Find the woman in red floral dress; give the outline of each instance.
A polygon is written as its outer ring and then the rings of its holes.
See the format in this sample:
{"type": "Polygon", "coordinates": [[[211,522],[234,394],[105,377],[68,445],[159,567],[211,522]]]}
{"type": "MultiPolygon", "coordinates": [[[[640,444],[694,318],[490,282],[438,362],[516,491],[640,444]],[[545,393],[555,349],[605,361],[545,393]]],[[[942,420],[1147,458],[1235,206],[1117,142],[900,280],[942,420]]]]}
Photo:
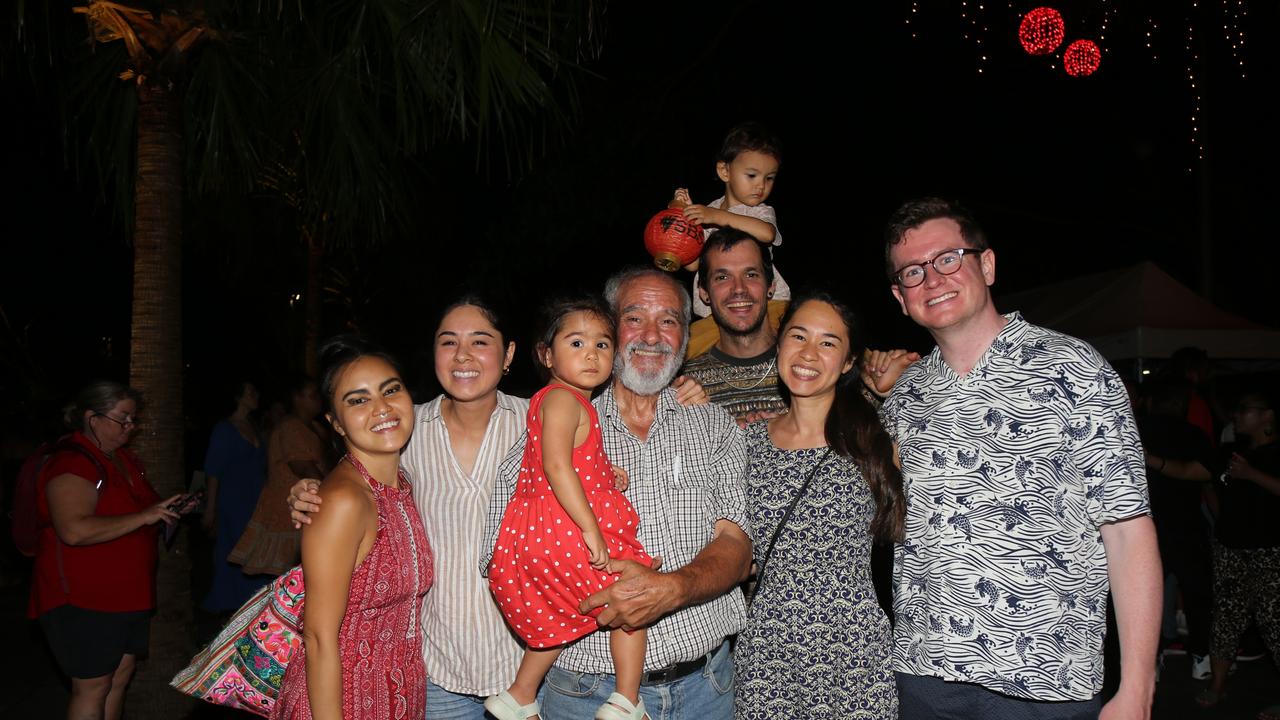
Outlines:
{"type": "Polygon", "coordinates": [[[399,452],[409,439],[413,421],[413,404],[390,358],[354,338],[332,340],[321,352],[323,366],[322,391],[328,419],[346,446],[347,455],[327,477],[320,491],[326,510],[302,531],[302,565],[307,590],[302,619],[304,642],[290,662],[272,716],[292,720],[341,718],[347,720],[421,719],[424,715],[426,677],[422,658],[419,619],[423,596],[432,583],[432,554],[406,478],[399,468],[399,452]]]}

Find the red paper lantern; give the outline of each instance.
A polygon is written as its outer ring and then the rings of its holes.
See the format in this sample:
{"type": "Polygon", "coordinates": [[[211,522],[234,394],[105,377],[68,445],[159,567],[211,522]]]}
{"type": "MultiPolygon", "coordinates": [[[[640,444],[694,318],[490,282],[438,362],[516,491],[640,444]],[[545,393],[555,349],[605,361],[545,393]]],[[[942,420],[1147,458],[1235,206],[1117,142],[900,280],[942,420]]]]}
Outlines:
{"type": "Polygon", "coordinates": [[[680,208],[667,208],[654,215],[648,222],[644,234],[646,250],[653,256],[655,265],[664,271],[673,272],[697,259],[701,252],[704,239],[702,228],[699,224],[685,218],[680,208]]]}
{"type": "Polygon", "coordinates": [[[1088,76],[1097,70],[1100,64],[1101,56],[1101,50],[1097,44],[1089,40],[1077,40],[1068,45],[1064,52],[1063,59],[1064,68],[1068,75],[1075,77],[1088,76]]]}
{"type": "Polygon", "coordinates": [[[1023,17],[1019,29],[1019,40],[1025,51],[1034,56],[1046,55],[1055,51],[1063,41],[1065,33],[1063,18],[1057,10],[1049,7],[1040,7],[1032,10],[1023,17]]]}

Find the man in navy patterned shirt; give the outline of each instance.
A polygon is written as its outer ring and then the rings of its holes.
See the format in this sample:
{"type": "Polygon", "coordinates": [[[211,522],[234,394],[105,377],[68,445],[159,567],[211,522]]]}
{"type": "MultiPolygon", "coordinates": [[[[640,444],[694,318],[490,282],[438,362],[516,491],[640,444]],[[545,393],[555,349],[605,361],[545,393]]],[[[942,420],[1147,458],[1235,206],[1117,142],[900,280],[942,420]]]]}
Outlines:
{"type": "Polygon", "coordinates": [[[895,662],[903,718],[1087,718],[1148,718],[1153,694],[1161,595],[1160,563],[1149,508],[1142,451],[1122,382],[1108,364],[1086,343],[996,312],[989,289],[995,278],[995,255],[969,213],[954,203],[930,198],[907,203],[894,214],[886,233],[886,260],[894,294],[904,313],[930,332],[938,347],[903,373],[881,411],[897,445],[908,499],[906,538],[895,552],[895,662]],[[1113,589],[1122,656],[1120,688],[1114,698],[1100,706],[1108,586],[1113,589]]]}

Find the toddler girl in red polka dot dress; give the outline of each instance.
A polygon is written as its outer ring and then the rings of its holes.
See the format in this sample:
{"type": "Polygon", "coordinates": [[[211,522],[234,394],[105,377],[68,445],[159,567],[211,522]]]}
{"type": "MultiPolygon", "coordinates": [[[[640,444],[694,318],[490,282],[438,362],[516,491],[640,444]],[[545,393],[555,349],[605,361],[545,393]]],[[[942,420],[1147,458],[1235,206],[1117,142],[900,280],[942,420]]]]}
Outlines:
{"type": "MultiPolygon", "coordinates": [[[[554,303],[546,313],[545,329],[534,354],[549,371],[551,382],[531,399],[528,414],[528,436],[517,488],[506,509],[490,566],[490,587],[510,626],[528,645],[511,688],[484,701],[485,708],[499,720],[522,720],[538,715],[537,689],[566,644],[597,630],[596,611],[586,616],[577,612],[580,601],[611,584],[619,577],[611,571],[611,561],[628,558],[652,567],[652,561],[637,540],[638,515],[622,492],[626,487],[626,474],[614,468],[605,456],[598,416],[589,399],[592,391],[609,379],[615,351],[612,314],[602,302],[592,299],[554,303]]],[[[645,631],[610,633],[610,643],[618,689],[594,715],[601,720],[641,720],[645,711],[638,694],[645,653],[645,631]]]]}

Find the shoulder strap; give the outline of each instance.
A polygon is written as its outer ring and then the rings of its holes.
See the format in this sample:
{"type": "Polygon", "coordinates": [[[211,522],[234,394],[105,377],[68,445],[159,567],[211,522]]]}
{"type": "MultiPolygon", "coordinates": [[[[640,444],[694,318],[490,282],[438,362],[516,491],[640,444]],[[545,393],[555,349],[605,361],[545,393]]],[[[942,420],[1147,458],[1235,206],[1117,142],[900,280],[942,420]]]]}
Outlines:
{"type": "Polygon", "coordinates": [[[765,552],[762,556],[757,571],[757,580],[753,590],[747,599],[748,605],[759,592],[764,582],[766,568],[781,532],[787,523],[799,501],[806,493],[808,488],[819,469],[825,464],[831,452],[829,445],[808,473],[796,494],[784,512],[770,539],[765,552]]]}
{"type": "Polygon", "coordinates": [[[95,490],[100,490],[107,480],[108,474],[107,470],[100,460],[91,452],[69,437],[60,439],[56,442],[51,452],[50,457],[55,453],[65,451],[77,453],[88,459],[93,465],[97,473],[97,479],[95,483],[95,490]]]}

